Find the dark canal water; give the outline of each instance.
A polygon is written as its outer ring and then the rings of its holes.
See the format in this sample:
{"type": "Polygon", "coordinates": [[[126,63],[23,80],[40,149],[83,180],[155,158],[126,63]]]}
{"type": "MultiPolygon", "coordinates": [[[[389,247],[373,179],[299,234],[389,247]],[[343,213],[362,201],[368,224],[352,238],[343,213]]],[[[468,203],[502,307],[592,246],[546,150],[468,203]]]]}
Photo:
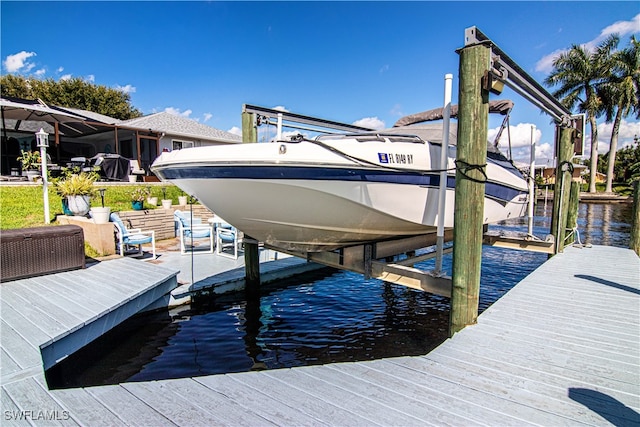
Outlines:
{"type": "MultiPolygon", "coordinates": [[[[246,300],[243,295],[204,300],[166,312],[147,314],[133,318],[48,372],[49,383],[54,387],[71,387],[199,376],[203,375],[362,360],[427,353],[446,339],[449,319],[449,299],[374,280],[364,280],[360,274],[325,269],[264,288],[259,299],[246,300]]],[[[547,255],[485,247],[483,251],[480,307],[483,311],[544,261],[547,255]]],[[[629,204],[581,204],[579,211],[579,230],[582,243],[628,247],[632,212],[629,204]]],[[[537,207],[533,233],[543,238],[549,231],[551,205],[537,207]]],[[[526,231],[526,219],[490,227],[512,231],[526,231]]],[[[431,271],[435,263],[432,259],[416,266],[431,271]]],[[[444,266],[450,275],[451,255],[444,257],[444,266]]]]}

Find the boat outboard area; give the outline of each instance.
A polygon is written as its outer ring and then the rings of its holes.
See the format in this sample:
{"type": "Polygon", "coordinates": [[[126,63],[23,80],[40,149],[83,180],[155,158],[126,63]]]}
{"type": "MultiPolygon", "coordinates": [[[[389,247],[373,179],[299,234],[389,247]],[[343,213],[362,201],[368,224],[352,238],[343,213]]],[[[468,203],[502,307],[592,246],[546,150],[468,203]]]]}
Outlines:
{"type": "MultiPolygon", "coordinates": [[[[441,143],[422,138],[412,125],[391,131],[324,135],[311,139],[300,137],[293,140],[190,148],[161,154],[150,168],[162,180],[172,182],[187,193],[194,196],[217,215],[249,236],[272,247],[301,252],[328,251],[365,242],[434,233],[437,227],[440,172],[444,169],[447,175],[445,218],[445,227],[453,228],[453,216],[456,166],[454,145],[447,146],[447,165],[440,166],[441,143]]],[[[522,175],[503,155],[488,155],[486,170],[484,222],[491,223],[526,215],[528,184],[522,175]]]]}

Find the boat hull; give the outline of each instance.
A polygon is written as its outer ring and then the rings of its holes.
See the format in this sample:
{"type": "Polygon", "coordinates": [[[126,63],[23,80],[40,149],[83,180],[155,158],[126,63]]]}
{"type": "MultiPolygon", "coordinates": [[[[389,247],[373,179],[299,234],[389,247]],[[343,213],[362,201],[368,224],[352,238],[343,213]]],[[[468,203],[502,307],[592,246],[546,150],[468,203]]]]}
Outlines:
{"type": "MultiPolygon", "coordinates": [[[[436,231],[438,188],[417,185],[404,185],[399,189],[399,184],[331,181],[228,179],[175,179],[174,183],[188,193],[198,195],[200,202],[249,236],[267,244],[290,250],[310,252],[328,250],[374,240],[432,233],[436,231]]],[[[517,200],[508,203],[488,198],[485,201],[485,223],[496,222],[508,218],[522,216],[526,209],[526,205],[517,200]]],[[[454,189],[448,189],[445,216],[445,228],[453,227],[454,189]]]]}
{"type": "MultiPolygon", "coordinates": [[[[172,182],[189,194],[196,196],[205,206],[253,239],[284,249],[307,252],[331,250],[368,241],[433,233],[437,227],[440,172],[431,167],[431,158],[439,156],[440,147],[424,143],[381,143],[377,141],[358,144],[339,141],[331,148],[310,143],[245,144],[241,146],[197,148],[162,154],[151,168],[163,180],[172,182]]],[[[487,168],[488,181],[485,188],[484,223],[490,223],[524,215],[526,211],[526,184],[522,178],[494,163],[488,163],[487,168]]],[[[455,182],[453,158],[449,157],[445,216],[445,228],[453,227],[454,192],[455,182]]]]}

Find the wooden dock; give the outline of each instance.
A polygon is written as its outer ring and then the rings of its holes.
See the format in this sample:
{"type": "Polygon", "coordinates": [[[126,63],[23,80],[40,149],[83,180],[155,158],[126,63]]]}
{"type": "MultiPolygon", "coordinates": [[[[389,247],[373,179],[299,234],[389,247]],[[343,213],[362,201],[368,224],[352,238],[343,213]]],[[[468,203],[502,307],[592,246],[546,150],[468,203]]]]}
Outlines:
{"type": "MultiPolygon", "coordinates": [[[[569,247],[537,269],[481,315],[477,325],[468,327],[425,356],[265,371],[49,391],[42,374],[22,376],[5,373],[15,365],[13,351],[5,349],[6,329],[15,335],[29,339],[34,349],[48,337],[34,334],[34,327],[41,327],[37,319],[30,319],[31,325],[7,324],[16,313],[6,310],[4,283],[2,291],[2,425],[234,425],[423,425],[639,425],[640,417],[640,259],[630,250],[602,246],[580,249],[569,247]]],[[[33,309],[31,296],[15,311],[26,314],[33,309]]],[[[37,361],[32,351],[23,366],[32,367],[37,361]]]]}

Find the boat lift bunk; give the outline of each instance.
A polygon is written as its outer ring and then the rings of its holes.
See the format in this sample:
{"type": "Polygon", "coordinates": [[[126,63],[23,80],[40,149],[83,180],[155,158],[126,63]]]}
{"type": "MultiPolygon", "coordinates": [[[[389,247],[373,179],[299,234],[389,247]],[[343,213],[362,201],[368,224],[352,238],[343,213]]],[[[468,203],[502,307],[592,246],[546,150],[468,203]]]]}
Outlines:
{"type": "MultiPolygon", "coordinates": [[[[419,249],[431,247],[436,244],[436,232],[429,234],[378,241],[373,241],[357,245],[341,248],[333,251],[315,252],[297,252],[265,244],[265,247],[302,258],[331,267],[363,274],[366,279],[373,278],[446,297],[451,297],[451,279],[443,275],[439,275],[412,267],[416,263],[437,257],[436,252],[432,251],[416,255],[419,249]]],[[[453,241],[453,229],[445,231],[445,242],[453,241]]],[[[443,253],[448,253],[452,251],[452,247],[444,249],[443,253]]]]}

